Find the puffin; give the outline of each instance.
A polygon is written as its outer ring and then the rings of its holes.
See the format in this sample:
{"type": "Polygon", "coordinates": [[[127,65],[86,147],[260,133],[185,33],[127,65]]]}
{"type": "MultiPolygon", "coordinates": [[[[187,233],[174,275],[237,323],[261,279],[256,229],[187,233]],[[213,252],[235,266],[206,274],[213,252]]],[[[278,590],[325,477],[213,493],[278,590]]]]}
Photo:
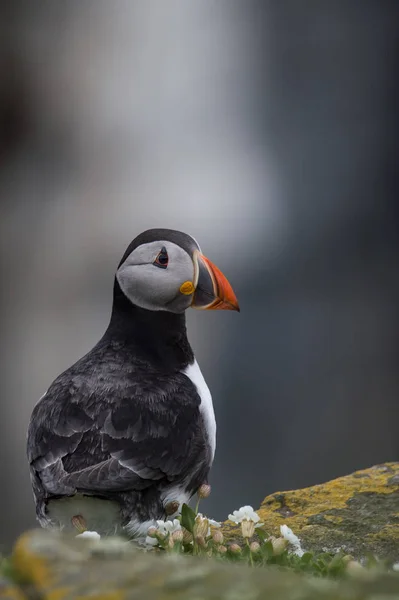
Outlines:
{"type": "Polygon", "coordinates": [[[239,310],[237,298],[227,278],[202,252],[196,240],[183,232],[160,228],[147,230],[136,237],[127,248],[117,268],[114,280],[112,312],[108,327],[99,342],[84,356],[56,378],[33,409],[27,433],[27,452],[37,519],[42,527],[71,531],[95,531],[103,536],[119,534],[140,540],[157,520],[176,517],[181,509],[207,480],[215,455],[216,425],[211,395],[187,338],[185,312],[189,307],[204,310],[239,310]]]}

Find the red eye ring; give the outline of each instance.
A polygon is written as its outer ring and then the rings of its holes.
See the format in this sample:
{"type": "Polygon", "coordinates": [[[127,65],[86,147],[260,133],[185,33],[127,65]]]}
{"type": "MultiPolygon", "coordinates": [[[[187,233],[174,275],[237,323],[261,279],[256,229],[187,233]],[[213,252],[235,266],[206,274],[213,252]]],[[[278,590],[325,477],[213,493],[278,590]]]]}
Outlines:
{"type": "Polygon", "coordinates": [[[158,267],[161,268],[166,269],[168,265],[169,260],[167,251],[165,247],[162,247],[161,251],[158,254],[153,264],[158,267]]]}

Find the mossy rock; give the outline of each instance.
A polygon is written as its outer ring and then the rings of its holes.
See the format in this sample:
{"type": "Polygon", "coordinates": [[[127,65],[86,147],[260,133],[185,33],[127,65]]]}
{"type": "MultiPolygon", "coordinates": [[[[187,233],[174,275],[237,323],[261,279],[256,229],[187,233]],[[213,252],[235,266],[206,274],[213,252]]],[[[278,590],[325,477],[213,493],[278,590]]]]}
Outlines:
{"type": "Polygon", "coordinates": [[[0,577],[0,596],[1,600],[24,600],[26,597],[18,586],[0,577]]]}
{"type": "Polygon", "coordinates": [[[337,581],[305,577],[294,573],[265,567],[252,569],[246,566],[222,562],[218,560],[169,554],[163,555],[136,550],[131,543],[115,538],[99,540],[77,539],[62,533],[37,530],[23,535],[16,543],[10,565],[17,581],[13,589],[9,584],[1,597],[17,600],[23,598],[35,600],[234,600],[261,600],[268,597],[277,600],[375,600],[399,598],[399,575],[394,573],[368,573],[366,578],[337,581]]]}
{"type": "MultiPolygon", "coordinates": [[[[287,524],[299,538],[304,549],[315,552],[336,552],[340,550],[360,560],[370,553],[379,558],[399,561],[399,463],[386,463],[339,478],[320,485],[298,490],[274,493],[265,498],[258,511],[266,531],[272,535],[280,535],[280,525],[287,524]]],[[[237,528],[226,522],[223,529],[226,537],[231,539],[236,536],[237,528]]]]}

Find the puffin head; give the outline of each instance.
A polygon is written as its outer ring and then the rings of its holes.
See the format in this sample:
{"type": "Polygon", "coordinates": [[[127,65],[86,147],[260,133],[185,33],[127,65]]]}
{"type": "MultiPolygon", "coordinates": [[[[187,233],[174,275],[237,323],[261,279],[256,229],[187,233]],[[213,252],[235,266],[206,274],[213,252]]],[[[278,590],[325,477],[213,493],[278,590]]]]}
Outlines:
{"type": "Polygon", "coordinates": [[[198,244],[194,238],[182,232],[166,229],[151,229],[142,233],[133,240],[126,250],[121,260],[116,273],[116,280],[123,294],[135,305],[141,308],[153,311],[166,311],[174,313],[182,313],[189,307],[200,309],[239,310],[238,302],[230,284],[220,270],[208,259],[203,255],[198,244]]]}

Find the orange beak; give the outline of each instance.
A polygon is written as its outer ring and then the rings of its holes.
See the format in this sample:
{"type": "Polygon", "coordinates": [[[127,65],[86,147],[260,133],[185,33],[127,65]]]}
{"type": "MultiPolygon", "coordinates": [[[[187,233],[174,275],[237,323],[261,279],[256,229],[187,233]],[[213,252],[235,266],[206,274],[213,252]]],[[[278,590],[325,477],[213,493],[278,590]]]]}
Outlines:
{"type": "Polygon", "coordinates": [[[194,255],[195,273],[195,290],[191,306],[196,309],[209,310],[231,310],[240,311],[237,299],[230,284],[227,279],[219,269],[212,262],[199,252],[197,250],[194,255]]]}

